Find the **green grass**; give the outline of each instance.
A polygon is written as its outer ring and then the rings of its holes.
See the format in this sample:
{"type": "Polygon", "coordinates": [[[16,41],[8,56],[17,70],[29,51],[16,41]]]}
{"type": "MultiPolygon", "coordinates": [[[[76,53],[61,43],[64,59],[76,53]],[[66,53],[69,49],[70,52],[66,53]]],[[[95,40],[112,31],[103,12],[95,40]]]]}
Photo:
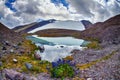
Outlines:
{"type": "Polygon", "coordinates": [[[101,48],[100,44],[96,41],[93,41],[89,43],[85,46],[88,48],[93,49],[101,49],[101,48]]]}
{"type": "Polygon", "coordinates": [[[14,68],[19,68],[20,70],[20,72],[25,72],[38,73],[43,72],[47,72],[49,71],[45,68],[48,66],[50,66],[51,69],[52,66],[50,65],[52,64],[46,61],[44,61],[36,60],[34,57],[35,50],[39,49],[34,45],[36,44],[32,44],[32,42],[28,40],[26,40],[20,45],[26,48],[25,49],[25,50],[23,54],[21,55],[20,55],[16,53],[11,53],[3,56],[0,60],[1,62],[2,60],[3,64],[0,68],[1,70],[7,68],[9,69],[14,68]],[[25,65],[26,62],[31,63],[33,66],[31,70],[28,70],[25,65]],[[13,62],[13,59],[17,59],[18,62],[16,63],[13,62]],[[41,63],[42,61],[42,65],[41,63]]]}

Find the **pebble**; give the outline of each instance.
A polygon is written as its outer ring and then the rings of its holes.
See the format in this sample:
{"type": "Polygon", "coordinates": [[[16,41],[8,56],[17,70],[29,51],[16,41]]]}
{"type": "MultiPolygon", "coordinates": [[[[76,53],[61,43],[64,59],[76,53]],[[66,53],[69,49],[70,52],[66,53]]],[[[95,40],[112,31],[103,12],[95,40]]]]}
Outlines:
{"type": "Polygon", "coordinates": [[[18,60],[14,58],[13,61],[15,63],[19,62],[18,61],[18,60]]]}
{"type": "Polygon", "coordinates": [[[92,78],[87,78],[87,80],[92,80],[92,78]]]}
{"type": "Polygon", "coordinates": [[[14,51],[15,50],[11,49],[10,52],[13,53],[14,51]]]}
{"type": "Polygon", "coordinates": [[[26,68],[30,70],[33,66],[31,66],[33,65],[29,63],[25,63],[26,68]]]}

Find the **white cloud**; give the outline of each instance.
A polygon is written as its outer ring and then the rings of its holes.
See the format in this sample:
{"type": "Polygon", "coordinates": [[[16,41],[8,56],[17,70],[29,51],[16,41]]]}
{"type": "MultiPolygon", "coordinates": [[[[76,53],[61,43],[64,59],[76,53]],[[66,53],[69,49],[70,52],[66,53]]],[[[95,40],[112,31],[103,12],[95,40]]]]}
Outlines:
{"type": "MultiPolygon", "coordinates": [[[[58,5],[60,6],[55,6],[54,4],[49,1],[51,0],[30,0],[32,1],[28,0],[16,0],[13,4],[13,8],[14,6],[17,10],[17,12],[15,12],[11,13],[11,14],[7,12],[3,12],[3,14],[4,14],[8,17],[3,16],[3,19],[1,19],[1,23],[2,22],[6,24],[10,27],[13,27],[19,25],[33,22],[38,19],[49,19],[53,18],[51,19],[64,20],[74,20],[76,16],[77,18],[78,16],[74,14],[70,14],[70,13],[67,9],[67,8],[63,6],[63,4],[58,5]]],[[[10,9],[6,7],[5,7],[3,8],[1,9],[3,10],[0,10],[1,11],[5,10],[3,9],[8,9],[7,11],[10,9]]],[[[2,6],[4,6],[4,1],[2,1],[2,6]]]]}
{"type": "Polygon", "coordinates": [[[119,14],[120,14],[120,3],[114,0],[108,0],[110,1],[106,3],[104,0],[67,0],[69,3],[69,10],[62,4],[61,4],[58,6],[57,6],[50,2],[50,0],[16,0],[13,4],[13,8],[14,6],[17,10],[17,12],[13,12],[8,8],[4,5],[5,1],[6,0],[0,0],[0,15],[2,15],[2,19],[0,21],[7,25],[7,26],[12,27],[16,26],[33,22],[39,19],[50,19],[65,20],[79,20],[86,19],[91,21],[92,22],[104,21],[112,16],[119,14]]]}
{"type": "Polygon", "coordinates": [[[106,0],[88,0],[90,1],[86,0],[68,0],[70,4],[71,6],[72,4],[72,8],[73,7],[78,11],[76,12],[80,14],[85,17],[82,19],[87,19],[88,17],[90,21],[93,22],[104,21],[109,18],[118,14],[120,14],[120,3],[119,3],[115,0],[110,0],[107,2],[104,1],[106,0]]]}

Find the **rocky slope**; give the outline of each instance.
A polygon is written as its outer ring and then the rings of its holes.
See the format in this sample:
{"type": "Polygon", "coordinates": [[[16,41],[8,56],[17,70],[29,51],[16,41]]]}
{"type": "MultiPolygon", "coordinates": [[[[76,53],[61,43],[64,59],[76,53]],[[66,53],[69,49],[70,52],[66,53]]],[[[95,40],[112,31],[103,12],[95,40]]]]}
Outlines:
{"type": "Polygon", "coordinates": [[[81,33],[82,37],[92,38],[100,40],[101,42],[105,42],[109,43],[118,44],[120,43],[120,15],[118,15],[116,16],[111,18],[104,22],[99,23],[101,22],[95,24],[91,26],[92,27],[87,29],[81,33]]]}
{"type": "Polygon", "coordinates": [[[20,45],[24,39],[20,33],[17,33],[11,30],[5,26],[1,23],[0,24],[0,56],[2,56],[4,54],[14,53],[18,53],[23,50],[24,50],[20,45]]]}
{"type": "Polygon", "coordinates": [[[16,43],[18,41],[19,41],[21,35],[18,33],[16,33],[5,26],[1,23],[0,24],[0,41],[5,40],[3,41],[7,40],[11,42],[16,43]]]}

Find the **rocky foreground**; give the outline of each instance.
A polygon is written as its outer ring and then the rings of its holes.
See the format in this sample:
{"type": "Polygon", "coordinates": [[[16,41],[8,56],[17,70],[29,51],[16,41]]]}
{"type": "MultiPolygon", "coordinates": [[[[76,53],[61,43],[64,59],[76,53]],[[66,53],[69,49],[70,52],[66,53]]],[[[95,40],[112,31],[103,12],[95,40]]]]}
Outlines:
{"type": "MultiPolygon", "coordinates": [[[[71,53],[73,53],[72,58],[73,56],[73,61],[72,59],[71,63],[76,63],[76,73],[74,77],[72,78],[66,78],[63,80],[120,80],[120,75],[119,77],[120,73],[120,45],[112,45],[105,47],[101,49],[86,49],[82,51],[75,50],[71,53]]],[[[58,78],[51,78],[50,74],[46,73],[29,74],[27,73],[22,72],[22,73],[17,71],[19,70],[15,69],[4,69],[3,71],[2,69],[0,76],[0,80],[62,80],[58,78]]]]}

